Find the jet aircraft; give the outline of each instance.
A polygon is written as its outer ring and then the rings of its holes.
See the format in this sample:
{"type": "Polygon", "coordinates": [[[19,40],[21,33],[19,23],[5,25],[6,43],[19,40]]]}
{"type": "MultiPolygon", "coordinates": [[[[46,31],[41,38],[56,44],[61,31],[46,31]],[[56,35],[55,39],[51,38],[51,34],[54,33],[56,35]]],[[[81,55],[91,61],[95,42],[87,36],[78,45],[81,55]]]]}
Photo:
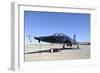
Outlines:
{"type": "MultiPolygon", "coordinates": [[[[75,45],[79,43],[77,42],[76,41],[76,37],[75,33],[73,39],[66,35],[62,33],[55,33],[55,34],[48,36],[34,37],[34,39],[38,40],[39,44],[41,42],[39,41],[50,43],[54,43],[63,44],[63,48],[65,48],[65,44],[66,45],[71,47],[74,43],[75,45]]],[[[79,46],[76,47],[79,48],[79,46]]]]}

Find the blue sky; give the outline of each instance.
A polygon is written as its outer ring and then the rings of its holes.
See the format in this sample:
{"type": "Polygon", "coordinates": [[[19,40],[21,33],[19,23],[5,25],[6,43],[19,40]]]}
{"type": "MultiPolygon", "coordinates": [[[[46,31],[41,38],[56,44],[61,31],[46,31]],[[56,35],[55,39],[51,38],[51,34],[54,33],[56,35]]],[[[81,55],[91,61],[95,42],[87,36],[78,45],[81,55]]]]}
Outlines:
{"type": "MultiPolygon", "coordinates": [[[[25,43],[29,43],[29,39],[27,35],[40,36],[44,36],[51,35],[55,33],[64,33],[66,35],[71,36],[69,37],[73,38],[73,35],[76,34],[76,37],[77,41],[82,42],[86,41],[90,41],[90,14],[76,13],[64,13],[58,12],[60,13],[56,12],[45,12],[29,11],[24,11],[24,22],[25,30],[24,28],[25,32],[24,30],[25,34],[25,43]]],[[[35,40],[32,38],[30,39],[34,42],[32,43],[37,43],[36,40],[35,40]]]]}

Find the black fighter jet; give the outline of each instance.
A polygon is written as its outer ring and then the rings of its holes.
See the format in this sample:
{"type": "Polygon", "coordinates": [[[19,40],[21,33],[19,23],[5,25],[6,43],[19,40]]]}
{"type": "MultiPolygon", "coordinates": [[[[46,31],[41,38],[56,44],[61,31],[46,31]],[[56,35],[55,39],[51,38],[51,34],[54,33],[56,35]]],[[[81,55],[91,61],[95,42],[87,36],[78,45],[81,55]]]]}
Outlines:
{"type": "Polygon", "coordinates": [[[54,43],[63,44],[63,48],[65,48],[65,44],[66,45],[71,47],[73,44],[77,44],[76,40],[76,36],[75,33],[73,39],[66,35],[62,33],[55,33],[55,34],[48,36],[34,37],[34,39],[38,40],[39,44],[41,42],[39,41],[50,43],[54,43]]]}

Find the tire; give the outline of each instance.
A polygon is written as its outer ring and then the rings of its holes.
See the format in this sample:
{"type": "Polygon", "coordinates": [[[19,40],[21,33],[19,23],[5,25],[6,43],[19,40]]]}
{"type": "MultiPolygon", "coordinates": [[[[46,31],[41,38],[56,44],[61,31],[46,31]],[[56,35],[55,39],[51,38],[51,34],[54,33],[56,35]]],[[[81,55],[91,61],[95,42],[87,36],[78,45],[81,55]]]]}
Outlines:
{"type": "Polygon", "coordinates": [[[67,43],[67,46],[69,46],[69,43],[67,43]]]}
{"type": "Polygon", "coordinates": [[[72,47],[72,44],[70,42],[70,47],[72,47]]]}

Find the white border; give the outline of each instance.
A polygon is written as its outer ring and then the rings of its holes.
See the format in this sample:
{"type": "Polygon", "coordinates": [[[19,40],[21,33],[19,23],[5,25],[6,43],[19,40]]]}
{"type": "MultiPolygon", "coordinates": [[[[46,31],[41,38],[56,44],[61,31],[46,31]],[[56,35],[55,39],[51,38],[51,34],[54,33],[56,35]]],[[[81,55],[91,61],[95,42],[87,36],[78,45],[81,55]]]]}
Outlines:
{"type": "Polygon", "coordinates": [[[91,7],[81,6],[72,5],[66,6],[68,5],[64,6],[62,5],[54,6],[50,5],[52,6],[38,5],[32,5],[30,2],[29,4],[23,3],[19,4],[21,3],[13,3],[12,6],[12,26],[13,24],[12,28],[13,32],[12,31],[13,36],[11,37],[13,37],[12,41],[13,39],[12,44],[13,42],[12,46],[13,44],[12,49],[12,60],[11,69],[14,70],[32,69],[44,69],[51,68],[60,67],[58,68],[63,67],[68,67],[72,66],[71,67],[86,65],[91,65],[96,64],[96,48],[98,47],[95,47],[95,38],[94,40],[96,33],[95,34],[96,30],[96,25],[95,27],[96,19],[96,12],[95,8],[91,7]],[[56,61],[52,61],[48,62],[50,61],[38,62],[24,62],[24,37],[23,39],[24,35],[24,10],[39,11],[57,12],[66,12],[81,13],[90,13],[91,15],[91,59],[74,60],[56,61]]]}

